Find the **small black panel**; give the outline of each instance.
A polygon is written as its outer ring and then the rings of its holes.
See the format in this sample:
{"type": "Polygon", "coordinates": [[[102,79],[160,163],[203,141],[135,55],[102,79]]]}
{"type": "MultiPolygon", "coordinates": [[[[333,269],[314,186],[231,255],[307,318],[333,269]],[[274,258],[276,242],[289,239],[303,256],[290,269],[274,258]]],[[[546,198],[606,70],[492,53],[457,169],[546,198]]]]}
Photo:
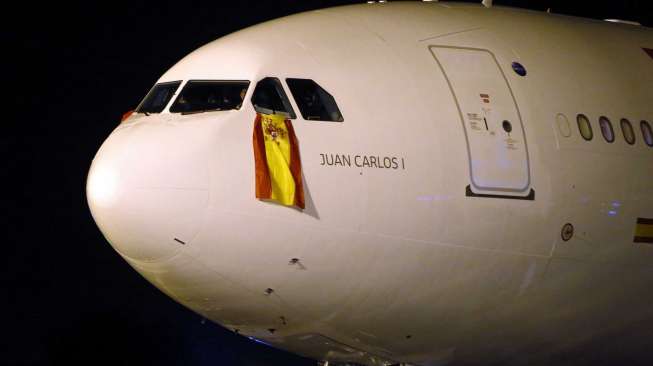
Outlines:
{"type": "Polygon", "coordinates": [[[512,126],[510,122],[506,120],[505,119],[502,123],[502,126],[504,130],[508,133],[510,133],[512,130],[512,126]]]}
{"type": "Polygon", "coordinates": [[[481,194],[473,193],[469,184],[466,188],[466,197],[491,198],[505,199],[528,200],[535,200],[535,192],[532,188],[527,196],[515,196],[503,195],[481,194]]]}
{"type": "Polygon", "coordinates": [[[524,76],[526,76],[527,72],[524,66],[522,65],[518,62],[513,62],[512,65],[511,65],[514,71],[514,72],[523,77],[524,76]]]}

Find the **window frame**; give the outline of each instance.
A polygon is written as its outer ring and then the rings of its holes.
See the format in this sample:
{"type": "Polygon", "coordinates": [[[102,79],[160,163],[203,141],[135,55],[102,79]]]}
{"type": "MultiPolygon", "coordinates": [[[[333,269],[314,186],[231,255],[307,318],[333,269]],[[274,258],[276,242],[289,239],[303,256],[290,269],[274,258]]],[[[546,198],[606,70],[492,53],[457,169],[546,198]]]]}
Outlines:
{"type": "Polygon", "coordinates": [[[168,112],[177,114],[178,113],[183,115],[186,114],[191,114],[204,112],[212,110],[187,111],[189,112],[179,111],[172,111],[172,107],[173,107],[188,85],[194,82],[201,83],[246,83],[246,90],[242,100],[239,108],[227,109],[221,111],[236,110],[240,110],[245,102],[247,94],[251,85],[251,81],[245,79],[233,80],[226,80],[222,79],[218,80],[214,79],[188,79],[183,83],[183,87],[176,93],[176,98],[169,103],[168,112]]]}
{"type": "Polygon", "coordinates": [[[611,122],[609,118],[605,116],[600,116],[599,119],[599,128],[601,131],[602,135],[606,142],[610,143],[614,143],[616,136],[611,122]],[[610,131],[611,137],[611,139],[608,139],[608,137],[605,132],[603,128],[604,125],[608,126],[610,131]]]}
{"type": "Polygon", "coordinates": [[[634,145],[636,142],[636,138],[634,129],[631,122],[627,119],[625,118],[621,118],[620,122],[622,133],[623,136],[625,141],[630,145],[634,145]],[[632,141],[631,141],[627,138],[626,131],[624,126],[628,126],[628,128],[630,131],[632,137],[632,141]]]}
{"type": "Polygon", "coordinates": [[[173,99],[177,99],[175,97],[178,93],[179,89],[185,84],[183,80],[175,80],[171,81],[156,83],[152,86],[146,95],[141,101],[134,111],[137,113],[150,114],[158,114],[167,111],[168,107],[173,99]],[[158,112],[141,112],[140,110],[144,103],[148,98],[157,86],[169,84],[174,84],[178,82],[177,88],[173,92],[170,98],[164,105],[162,109],[158,112]]]}
{"type": "Polygon", "coordinates": [[[593,128],[592,128],[590,119],[584,114],[580,113],[582,114],[577,114],[576,121],[577,119],[577,126],[579,130],[579,132],[582,138],[586,141],[591,141],[593,138],[593,128]],[[583,132],[583,130],[581,127],[581,120],[584,120],[587,124],[588,129],[589,127],[589,134],[588,138],[583,132]]]}
{"type": "Polygon", "coordinates": [[[292,103],[285,90],[282,81],[277,77],[270,76],[266,76],[259,79],[256,83],[249,99],[252,106],[257,113],[261,113],[268,114],[258,109],[268,109],[263,107],[258,107],[254,102],[254,97],[256,93],[256,89],[261,82],[267,79],[272,79],[275,83],[275,89],[279,95],[282,103],[285,108],[289,110],[288,112],[284,111],[271,110],[273,114],[280,113],[284,115],[289,119],[296,119],[297,116],[292,105],[292,103]]]}
{"type": "Polygon", "coordinates": [[[643,139],[646,145],[650,147],[653,147],[653,129],[648,121],[644,120],[640,120],[640,131],[641,129],[643,139]],[[646,131],[645,133],[645,128],[647,129],[648,133],[648,135],[646,131]]]}
{"type": "MultiPolygon", "coordinates": [[[[313,79],[306,78],[290,77],[286,77],[285,81],[292,96],[294,101],[298,108],[302,117],[306,121],[336,122],[340,123],[344,122],[344,117],[337,102],[335,98],[332,94],[313,79]],[[293,87],[290,85],[295,81],[307,81],[311,82],[329,96],[333,102],[335,109],[339,116],[339,119],[324,119],[306,118],[310,115],[305,114],[305,110],[297,97],[293,91],[293,87]]],[[[322,103],[324,107],[326,112],[329,113],[329,110],[326,109],[326,105],[322,103]]]]}

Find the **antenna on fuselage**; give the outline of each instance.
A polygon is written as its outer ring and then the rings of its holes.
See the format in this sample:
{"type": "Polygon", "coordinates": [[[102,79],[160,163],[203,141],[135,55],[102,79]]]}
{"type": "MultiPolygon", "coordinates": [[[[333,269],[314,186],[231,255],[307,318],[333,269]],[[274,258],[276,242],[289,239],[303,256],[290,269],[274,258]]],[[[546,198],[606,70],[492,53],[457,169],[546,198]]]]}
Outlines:
{"type": "Polygon", "coordinates": [[[487,8],[493,7],[492,6],[492,0],[482,0],[482,4],[487,8]]]}

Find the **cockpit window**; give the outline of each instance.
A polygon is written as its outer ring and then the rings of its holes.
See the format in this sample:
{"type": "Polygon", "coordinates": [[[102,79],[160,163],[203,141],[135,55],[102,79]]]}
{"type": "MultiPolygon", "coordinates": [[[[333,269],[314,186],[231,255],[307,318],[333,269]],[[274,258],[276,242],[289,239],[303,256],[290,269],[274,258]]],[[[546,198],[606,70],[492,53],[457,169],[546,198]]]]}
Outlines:
{"type": "Polygon", "coordinates": [[[307,120],[331,121],[340,122],[344,120],[333,96],[314,81],[309,79],[286,78],[290,90],[299,108],[303,118],[307,120]]]}
{"type": "Polygon", "coordinates": [[[240,109],[245,95],[249,85],[249,81],[220,81],[190,80],[186,84],[170,108],[170,112],[175,113],[194,113],[208,111],[225,110],[240,109]]]}
{"type": "Polygon", "coordinates": [[[260,113],[270,114],[281,113],[292,119],[296,119],[296,115],[280,82],[277,78],[267,77],[257,83],[251,100],[256,111],[260,113]]]}
{"type": "Polygon", "coordinates": [[[162,112],[180,85],[182,81],[176,81],[172,82],[167,82],[156,84],[149,92],[136,110],[137,113],[158,113],[162,112]]]}

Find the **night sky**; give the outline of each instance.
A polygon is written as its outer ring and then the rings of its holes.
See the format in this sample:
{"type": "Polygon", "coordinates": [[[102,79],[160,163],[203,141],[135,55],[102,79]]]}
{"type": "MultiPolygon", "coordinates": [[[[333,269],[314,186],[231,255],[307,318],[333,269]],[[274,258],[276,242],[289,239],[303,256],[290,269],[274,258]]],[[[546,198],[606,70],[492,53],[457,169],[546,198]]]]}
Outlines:
{"type": "MultiPolygon", "coordinates": [[[[249,341],[218,326],[174,302],[136,273],[109,245],[96,227],[86,203],[85,179],[94,154],[119,121],[122,114],[135,107],[161,74],[194,49],[231,32],[271,19],[307,10],[362,1],[206,1],[60,2],[21,2],[3,10],[2,33],[4,78],[10,81],[3,94],[10,99],[4,106],[3,131],[0,135],[2,159],[3,263],[0,276],[3,303],[0,351],[0,364],[15,365],[109,364],[114,365],[314,365],[311,361],[249,341]]],[[[588,17],[630,19],[651,26],[653,18],[644,1],[601,1],[587,9],[575,8],[571,1],[496,1],[495,4],[518,6],[588,17]]]]}

